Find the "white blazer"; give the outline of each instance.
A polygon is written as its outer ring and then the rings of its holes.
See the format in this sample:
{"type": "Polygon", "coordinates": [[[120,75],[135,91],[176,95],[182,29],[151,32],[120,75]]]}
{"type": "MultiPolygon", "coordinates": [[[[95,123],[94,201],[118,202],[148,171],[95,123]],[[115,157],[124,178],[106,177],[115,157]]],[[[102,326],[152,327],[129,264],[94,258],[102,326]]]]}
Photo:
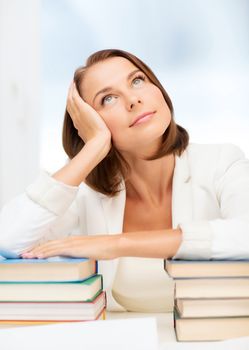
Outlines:
{"type": "MultiPolygon", "coordinates": [[[[173,228],[181,227],[183,234],[182,242],[178,251],[174,258],[185,259],[249,259],[249,162],[244,156],[240,149],[233,145],[228,144],[216,145],[208,145],[190,144],[180,157],[176,156],[176,160],[173,179],[172,206],[172,216],[173,228]]],[[[0,246],[20,252],[42,241],[61,238],[70,235],[118,234],[122,232],[126,194],[124,183],[123,190],[115,197],[111,198],[93,190],[83,183],[78,187],[69,186],[54,179],[43,170],[37,180],[27,188],[25,192],[12,200],[3,207],[0,214],[0,246]]],[[[99,273],[103,274],[104,280],[104,288],[107,292],[108,310],[124,310],[114,299],[111,292],[117,266],[118,259],[104,261],[99,261],[99,273]]]]}

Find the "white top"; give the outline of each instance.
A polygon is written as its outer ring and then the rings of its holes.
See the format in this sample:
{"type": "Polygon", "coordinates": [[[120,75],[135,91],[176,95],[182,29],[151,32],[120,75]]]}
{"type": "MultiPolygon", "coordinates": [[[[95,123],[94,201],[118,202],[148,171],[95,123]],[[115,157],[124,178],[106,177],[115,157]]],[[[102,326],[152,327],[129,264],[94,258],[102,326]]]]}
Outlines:
{"type": "Polygon", "coordinates": [[[162,259],[161,259],[129,257],[119,258],[119,261],[112,289],[112,294],[116,301],[128,311],[139,312],[169,312],[173,310],[174,292],[174,285],[173,280],[169,277],[164,269],[164,264],[162,259]]]}
{"type": "MultiPolygon", "coordinates": [[[[190,144],[180,157],[176,156],[172,190],[172,228],[180,227],[182,231],[182,242],[174,258],[185,259],[249,259],[249,162],[239,148],[230,144],[210,145],[190,144]]],[[[112,198],[104,195],[93,190],[83,183],[79,187],[69,186],[52,178],[49,174],[43,171],[40,175],[23,193],[7,203],[0,212],[0,247],[12,250],[19,253],[39,243],[48,240],[57,239],[70,235],[118,234],[122,232],[126,197],[126,193],[124,184],[118,195],[112,198]]],[[[99,272],[104,276],[104,288],[107,293],[107,304],[108,310],[122,311],[124,309],[113,297],[111,292],[118,265],[118,259],[103,261],[99,261],[99,272]]]]}

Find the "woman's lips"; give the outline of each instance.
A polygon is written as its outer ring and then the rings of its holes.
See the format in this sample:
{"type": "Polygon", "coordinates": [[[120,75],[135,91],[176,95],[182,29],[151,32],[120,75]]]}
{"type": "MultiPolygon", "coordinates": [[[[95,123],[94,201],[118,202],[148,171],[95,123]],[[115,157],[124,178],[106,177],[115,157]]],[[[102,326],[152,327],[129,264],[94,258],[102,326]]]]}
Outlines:
{"type": "Polygon", "coordinates": [[[146,113],[139,117],[137,119],[131,126],[131,127],[147,121],[148,120],[154,115],[155,111],[154,112],[150,112],[146,113]]]}

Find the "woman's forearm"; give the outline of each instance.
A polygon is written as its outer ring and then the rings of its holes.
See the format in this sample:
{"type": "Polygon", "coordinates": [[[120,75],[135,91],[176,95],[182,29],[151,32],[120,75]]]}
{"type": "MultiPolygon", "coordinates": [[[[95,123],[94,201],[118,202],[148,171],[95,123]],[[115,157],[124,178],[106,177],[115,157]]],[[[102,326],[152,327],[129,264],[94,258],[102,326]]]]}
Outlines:
{"type": "Polygon", "coordinates": [[[64,183],[68,185],[75,186],[79,186],[81,182],[84,182],[86,178],[89,174],[96,166],[106,155],[109,149],[109,136],[102,135],[104,137],[99,137],[91,140],[87,142],[80,152],[66,165],[54,174],[53,173],[53,178],[64,183]]]}
{"type": "Polygon", "coordinates": [[[51,241],[34,247],[21,255],[25,258],[47,258],[52,256],[61,255],[76,257],[86,257],[97,260],[108,260],[123,257],[136,257],[159,258],[170,258],[175,255],[180,245],[182,237],[181,229],[173,229],[171,230],[145,231],[141,231],[110,235],[78,236],[71,236],[63,239],[51,241]]]}
{"type": "Polygon", "coordinates": [[[176,253],[180,245],[182,238],[182,234],[181,229],[172,229],[168,230],[146,231],[129,232],[118,235],[118,244],[113,244],[114,250],[114,256],[116,252],[116,257],[123,257],[128,256],[137,257],[160,258],[169,258],[173,257],[176,253]]]}

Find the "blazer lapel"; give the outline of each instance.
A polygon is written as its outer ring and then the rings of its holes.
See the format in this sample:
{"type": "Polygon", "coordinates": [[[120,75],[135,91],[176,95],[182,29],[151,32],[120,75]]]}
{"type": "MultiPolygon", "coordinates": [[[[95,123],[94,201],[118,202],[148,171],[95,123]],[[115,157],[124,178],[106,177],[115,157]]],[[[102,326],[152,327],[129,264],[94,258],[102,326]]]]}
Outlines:
{"type": "Polygon", "coordinates": [[[123,223],[124,213],[125,207],[126,195],[125,186],[122,186],[122,189],[117,196],[113,197],[109,198],[111,197],[104,196],[101,198],[102,206],[104,212],[105,220],[106,220],[107,232],[110,234],[115,234],[122,233],[123,223]]]}
{"type": "MultiPolygon", "coordinates": [[[[124,213],[125,207],[126,193],[124,183],[122,189],[117,196],[113,197],[102,196],[101,201],[105,219],[106,225],[107,233],[112,234],[117,234],[122,233],[124,213]]],[[[99,267],[99,273],[104,274],[104,284],[103,286],[106,291],[108,303],[108,310],[121,311],[126,311],[123,307],[116,302],[112,295],[112,287],[116,272],[119,259],[112,259],[114,260],[100,261],[98,265],[99,267]]]]}
{"type": "Polygon", "coordinates": [[[188,160],[188,156],[187,151],[184,151],[180,157],[176,156],[175,159],[175,166],[173,178],[172,199],[172,224],[173,228],[177,228],[178,224],[182,222],[191,221],[192,219],[192,194],[191,177],[188,160]]]}

